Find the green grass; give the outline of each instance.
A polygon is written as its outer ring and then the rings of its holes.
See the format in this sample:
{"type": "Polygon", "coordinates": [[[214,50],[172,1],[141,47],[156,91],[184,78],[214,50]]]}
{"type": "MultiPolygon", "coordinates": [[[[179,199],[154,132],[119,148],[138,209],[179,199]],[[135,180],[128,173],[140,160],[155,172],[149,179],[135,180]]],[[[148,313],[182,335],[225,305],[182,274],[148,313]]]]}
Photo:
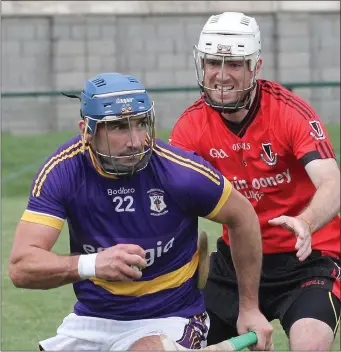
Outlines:
{"type": "MultiPolygon", "coordinates": [[[[12,243],[13,235],[18,222],[26,206],[29,189],[34,175],[41,162],[61,143],[73,135],[70,133],[51,133],[46,135],[36,136],[16,136],[2,135],[2,241],[1,245],[2,263],[2,293],[1,350],[37,350],[37,345],[39,340],[55,335],[56,329],[67,314],[72,311],[76,299],[71,285],[52,290],[40,291],[17,289],[13,286],[8,276],[8,258],[12,243]]],[[[199,226],[201,230],[206,230],[210,236],[210,250],[214,250],[216,241],[221,233],[220,225],[201,219],[199,226]]],[[[287,350],[287,340],[279,324],[274,321],[275,335],[274,339],[276,350],[287,350]]],[[[65,227],[54,249],[57,253],[65,253],[69,252],[68,235],[65,227]]],[[[336,152],[340,153],[340,125],[328,127],[336,152]]],[[[334,344],[334,351],[340,350],[340,337],[338,336],[334,344]]],[[[163,139],[167,139],[169,131],[160,131],[159,136],[163,139]]]]}

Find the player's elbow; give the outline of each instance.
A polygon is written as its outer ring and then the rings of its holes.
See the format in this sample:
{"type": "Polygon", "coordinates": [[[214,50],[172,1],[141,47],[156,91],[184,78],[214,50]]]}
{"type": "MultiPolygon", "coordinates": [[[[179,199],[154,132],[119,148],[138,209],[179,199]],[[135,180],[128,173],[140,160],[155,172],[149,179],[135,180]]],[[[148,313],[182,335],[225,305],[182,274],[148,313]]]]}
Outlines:
{"type": "Polygon", "coordinates": [[[9,260],[8,273],[11,280],[14,286],[18,288],[28,288],[28,284],[25,272],[24,272],[21,258],[15,255],[11,254],[9,260]]]}
{"type": "Polygon", "coordinates": [[[16,264],[12,263],[9,264],[9,268],[8,270],[9,276],[14,286],[18,288],[26,288],[26,284],[25,281],[24,276],[20,271],[16,264]]]}

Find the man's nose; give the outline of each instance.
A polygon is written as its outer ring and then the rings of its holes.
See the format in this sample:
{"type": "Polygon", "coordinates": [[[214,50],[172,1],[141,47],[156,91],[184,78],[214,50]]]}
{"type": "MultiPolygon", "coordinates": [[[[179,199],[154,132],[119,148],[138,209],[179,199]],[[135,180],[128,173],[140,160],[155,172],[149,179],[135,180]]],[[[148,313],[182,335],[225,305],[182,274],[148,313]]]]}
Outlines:
{"type": "Polygon", "coordinates": [[[132,126],[130,130],[129,137],[127,145],[130,147],[138,149],[141,148],[142,144],[142,140],[141,140],[139,132],[136,128],[132,126]]]}

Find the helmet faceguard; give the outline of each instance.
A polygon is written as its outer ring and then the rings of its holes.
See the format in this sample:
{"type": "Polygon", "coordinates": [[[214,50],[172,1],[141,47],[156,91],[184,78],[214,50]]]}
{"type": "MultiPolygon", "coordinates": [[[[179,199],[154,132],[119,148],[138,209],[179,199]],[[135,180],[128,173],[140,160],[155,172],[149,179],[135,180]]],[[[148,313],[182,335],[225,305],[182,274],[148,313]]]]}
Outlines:
{"type": "Polygon", "coordinates": [[[227,12],[220,15],[210,17],[200,34],[198,45],[194,46],[193,51],[197,81],[203,96],[207,104],[218,111],[223,112],[232,113],[248,107],[251,99],[251,94],[256,84],[256,80],[257,64],[260,58],[261,46],[260,33],[259,28],[254,18],[248,17],[241,13],[227,12]],[[205,85],[205,79],[207,75],[207,65],[213,64],[220,67],[220,77],[221,83],[225,81],[224,73],[226,67],[232,67],[238,65],[243,68],[242,81],[242,86],[235,89],[222,83],[220,87],[205,85]],[[237,96],[236,100],[232,102],[227,102],[224,96],[233,94],[237,96]],[[221,93],[221,98],[212,99],[212,92],[217,92],[221,93]],[[252,73],[251,79],[246,80],[247,69],[252,73]]]}
{"type": "Polygon", "coordinates": [[[81,95],[81,115],[85,122],[86,128],[83,139],[89,146],[94,161],[101,170],[108,175],[119,176],[131,176],[146,167],[150,159],[155,142],[155,120],[154,103],[150,101],[149,96],[144,87],[135,77],[114,73],[108,73],[99,75],[87,81],[84,89],[81,95]],[[124,130],[126,130],[130,137],[130,145],[133,146],[133,124],[145,129],[146,135],[146,140],[141,150],[134,149],[133,147],[123,155],[114,151],[110,144],[110,135],[113,125],[117,128],[124,125],[124,130]],[[104,129],[101,135],[101,140],[105,135],[105,142],[99,140],[98,131],[99,128],[104,129]]]}

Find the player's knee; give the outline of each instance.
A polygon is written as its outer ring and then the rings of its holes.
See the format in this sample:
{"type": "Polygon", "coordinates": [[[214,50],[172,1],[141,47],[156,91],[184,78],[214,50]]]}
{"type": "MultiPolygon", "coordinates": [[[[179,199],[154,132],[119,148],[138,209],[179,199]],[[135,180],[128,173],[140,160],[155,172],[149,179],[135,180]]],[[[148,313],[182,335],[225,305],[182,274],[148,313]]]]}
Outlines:
{"type": "Polygon", "coordinates": [[[132,351],[162,351],[164,350],[160,336],[156,335],[152,335],[154,336],[149,336],[142,338],[137,341],[131,346],[129,350],[132,351]]]}
{"type": "Polygon", "coordinates": [[[289,338],[290,345],[290,349],[296,351],[323,351],[330,350],[334,340],[334,334],[330,326],[323,322],[319,320],[310,318],[305,318],[299,320],[294,323],[290,329],[289,338]]]}
{"type": "Polygon", "coordinates": [[[188,349],[173,341],[165,335],[155,335],[151,336],[145,337],[139,340],[132,345],[129,350],[132,351],[183,351],[187,351],[188,349]]]}

